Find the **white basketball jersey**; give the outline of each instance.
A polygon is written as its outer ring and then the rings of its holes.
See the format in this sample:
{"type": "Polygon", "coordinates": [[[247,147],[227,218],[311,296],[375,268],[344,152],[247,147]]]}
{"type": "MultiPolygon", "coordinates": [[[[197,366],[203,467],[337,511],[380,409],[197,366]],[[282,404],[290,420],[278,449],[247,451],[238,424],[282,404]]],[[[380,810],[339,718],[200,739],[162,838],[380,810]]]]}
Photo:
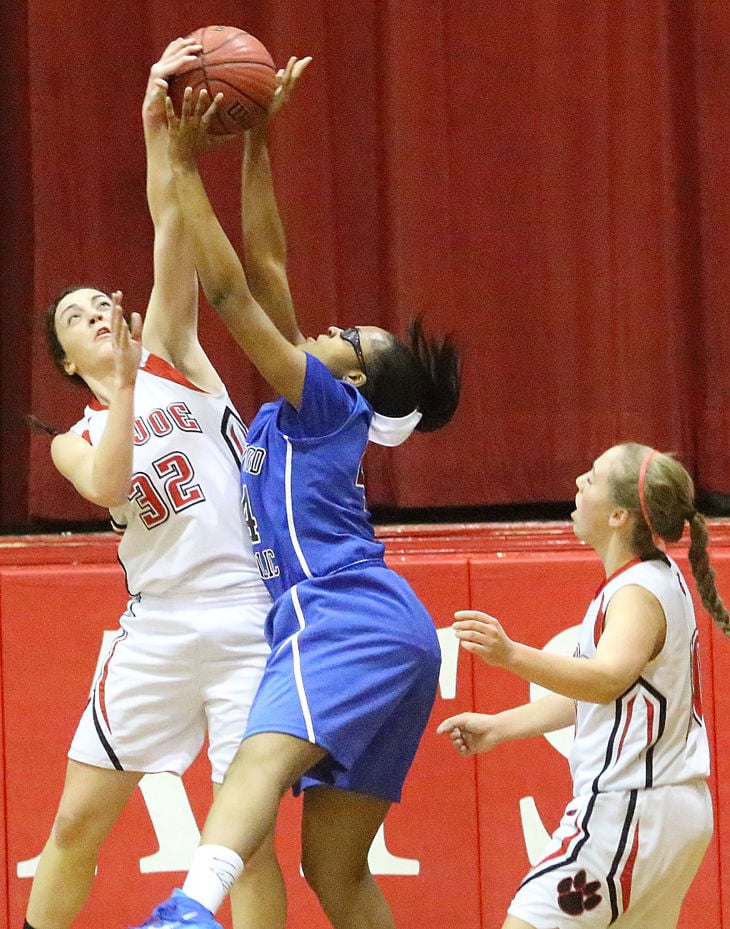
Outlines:
{"type": "MultiPolygon", "coordinates": [[[[123,534],[119,547],[119,559],[125,571],[130,594],[184,597],[206,593],[225,593],[241,588],[262,589],[240,503],[240,464],[245,443],[245,427],[224,390],[215,396],[194,386],[165,361],[145,351],[137,378],[134,396],[135,425],[133,471],[128,503],[111,511],[113,528],[123,534]]],[[[108,419],[108,409],[94,401],[85,409],[85,417],[71,428],[93,445],[98,444],[108,419]]]]}
{"type": "Polygon", "coordinates": [[[576,796],[612,790],[638,789],[686,782],[709,774],[709,747],[702,711],[699,669],[699,640],[692,600],[686,583],[677,565],[670,558],[646,561],[633,561],[606,581],[590,605],[581,627],[577,653],[581,658],[594,659],[610,598],[624,585],[637,585],[650,591],[660,602],[666,618],[666,639],[660,654],[648,664],[637,681],[621,696],[609,705],[577,701],[576,735],[569,758],[576,796]]]}

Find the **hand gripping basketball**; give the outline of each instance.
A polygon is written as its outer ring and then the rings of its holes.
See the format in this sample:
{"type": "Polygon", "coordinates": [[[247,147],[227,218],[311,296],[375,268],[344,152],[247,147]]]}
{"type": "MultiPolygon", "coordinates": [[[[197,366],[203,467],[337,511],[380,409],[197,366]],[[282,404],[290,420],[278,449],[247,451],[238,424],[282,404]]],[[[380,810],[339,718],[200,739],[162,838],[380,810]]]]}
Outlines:
{"type": "Polygon", "coordinates": [[[196,95],[201,89],[205,89],[211,101],[219,94],[223,94],[208,130],[215,135],[240,134],[266,116],[277,87],[276,70],[272,57],[260,41],[245,31],[234,27],[217,25],[198,28],[188,36],[202,46],[194,61],[188,63],[168,79],[168,93],[176,112],[180,113],[185,87],[192,87],[196,95]]]}

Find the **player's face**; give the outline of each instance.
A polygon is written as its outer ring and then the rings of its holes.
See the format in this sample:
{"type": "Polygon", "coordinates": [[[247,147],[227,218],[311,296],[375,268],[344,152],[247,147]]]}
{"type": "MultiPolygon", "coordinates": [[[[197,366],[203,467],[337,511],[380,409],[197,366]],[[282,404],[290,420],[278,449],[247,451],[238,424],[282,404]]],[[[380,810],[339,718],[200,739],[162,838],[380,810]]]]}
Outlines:
{"type": "Polygon", "coordinates": [[[320,359],[336,377],[343,378],[359,372],[367,376],[368,360],[378,350],[378,344],[387,338],[385,331],[373,326],[360,326],[347,329],[329,327],[327,333],[319,335],[316,339],[309,339],[301,345],[304,351],[320,359]]]}
{"type": "Polygon", "coordinates": [[[55,326],[58,339],[65,353],[67,367],[72,365],[75,371],[83,376],[84,370],[98,358],[101,352],[108,352],[108,348],[111,344],[111,299],[106,293],[90,288],[83,288],[66,295],[59,303],[55,312],[55,326]]]}
{"type": "Polygon", "coordinates": [[[575,498],[575,509],[571,515],[576,536],[594,547],[600,546],[601,541],[610,534],[609,518],[616,508],[611,498],[609,479],[610,473],[620,454],[620,448],[614,447],[605,452],[595,460],[590,470],[579,476],[576,480],[577,492],[575,498]]]}

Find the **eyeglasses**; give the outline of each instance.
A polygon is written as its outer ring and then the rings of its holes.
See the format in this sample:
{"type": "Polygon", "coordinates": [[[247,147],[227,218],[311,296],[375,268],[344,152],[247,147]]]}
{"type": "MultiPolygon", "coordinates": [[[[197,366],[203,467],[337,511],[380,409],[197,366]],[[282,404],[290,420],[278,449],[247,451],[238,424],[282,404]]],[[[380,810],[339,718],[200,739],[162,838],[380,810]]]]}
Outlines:
{"type": "Polygon", "coordinates": [[[358,327],[351,327],[341,331],[339,334],[341,338],[351,344],[356,354],[357,360],[363,373],[367,376],[366,366],[362,350],[360,334],[358,327]]]}

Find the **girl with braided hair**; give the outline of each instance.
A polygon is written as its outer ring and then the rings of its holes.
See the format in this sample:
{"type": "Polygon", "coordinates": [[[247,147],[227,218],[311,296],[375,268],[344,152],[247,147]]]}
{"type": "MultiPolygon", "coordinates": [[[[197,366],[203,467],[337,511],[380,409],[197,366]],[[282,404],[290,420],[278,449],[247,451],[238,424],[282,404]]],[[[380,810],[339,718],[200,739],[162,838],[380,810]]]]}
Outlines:
{"type": "Polygon", "coordinates": [[[676,563],[664,551],[663,543],[679,541],[686,522],[690,528],[689,562],[703,604],[726,636],[730,633],[730,619],[718,593],[707,553],[708,534],[704,519],[695,509],[693,483],[685,468],[671,456],[632,442],[606,450],[577,481],[576,507],[572,515],[575,534],[594,549],[603,562],[606,578],[586,611],[574,656],[548,653],[511,640],[495,618],[478,611],[459,611],[453,628],[463,647],[490,665],[501,667],[550,691],[542,699],[495,714],[462,713],[442,721],[437,731],[449,735],[456,750],[466,756],[489,750],[506,741],[540,735],[574,724],[575,736],[569,757],[574,794],[543,858],[525,877],[511,903],[502,929],[671,929],[677,925],[681,904],[701,862],[713,831],[712,801],[706,781],[711,766],[700,692],[698,631],[689,587],[676,563]]]}
{"type": "Polygon", "coordinates": [[[662,541],[677,542],[682,537],[685,521],[689,526],[690,545],[688,555],[690,565],[703,605],[726,636],[730,636],[730,617],[715,587],[715,573],[709,562],[707,548],[709,537],[704,517],[694,508],[694,484],[689,474],[680,462],[668,454],[663,454],[636,443],[627,443],[622,446],[623,456],[611,479],[611,491],[615,502],[635,512],[641,511],[643,518],[635,520],[633,544],[642,558],[650,558],[662,541]]]}

